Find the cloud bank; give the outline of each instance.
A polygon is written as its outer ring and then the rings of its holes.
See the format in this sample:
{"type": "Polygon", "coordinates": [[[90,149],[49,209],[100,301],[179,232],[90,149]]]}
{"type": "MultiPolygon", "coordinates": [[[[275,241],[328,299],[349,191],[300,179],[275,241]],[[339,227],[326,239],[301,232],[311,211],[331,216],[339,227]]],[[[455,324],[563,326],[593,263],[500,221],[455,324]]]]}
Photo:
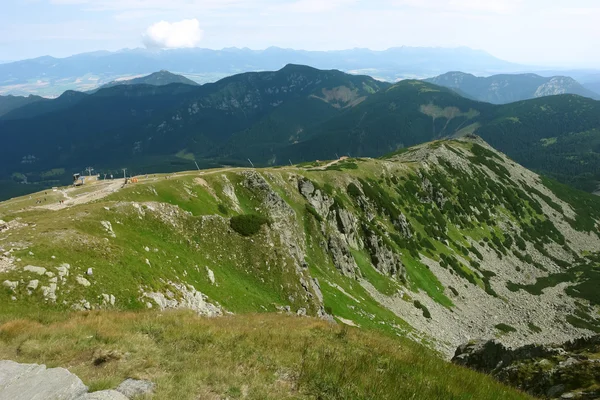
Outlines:
{"type": "Polygon", "coordinates": [[[148,48],[170,49],[183,48],[188,48],[197,47],[203,37],[204,32],[200,27],[200,22],[196,19],[188,19],[172,23],[165,21],[161,21],[154,24],[147,28],[143,36],[144,45],[148,48]]]}

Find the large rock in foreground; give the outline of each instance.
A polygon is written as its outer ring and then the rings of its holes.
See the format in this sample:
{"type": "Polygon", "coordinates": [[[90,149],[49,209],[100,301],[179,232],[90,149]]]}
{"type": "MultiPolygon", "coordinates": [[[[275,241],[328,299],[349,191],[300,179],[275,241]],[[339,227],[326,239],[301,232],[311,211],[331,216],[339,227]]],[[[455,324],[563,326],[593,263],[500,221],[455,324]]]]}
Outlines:
{"type": "MultiPolygon", "coordinates": [[[[78,377],[63,368],[55,368],[47,369],[45,365],[29,364],[21,364],[11,361],[0,361],[0,400],[128,400],[126,396],[118,391],[110,390],[88,393],[88,389],[78,377]]],[[[146,391],[136,391],[135,395],[149,393],[146,391]]],[[[146,389],[151,391],[153,385],[149,382],[146,389]]]]}
{"type": "Polygon", "coordinates": [[[565,343],[561,345],[530,345],[514,349],[509,349],[496,340],[486,341],[473,341],[459,346],[452,361],[457,364],[482,372],[490,374],[503,383],[509,384],[536,396],[548,398],[581,399],[600,399],[600,393],[598,389],[600,382],[600,335],[565,343]]]}

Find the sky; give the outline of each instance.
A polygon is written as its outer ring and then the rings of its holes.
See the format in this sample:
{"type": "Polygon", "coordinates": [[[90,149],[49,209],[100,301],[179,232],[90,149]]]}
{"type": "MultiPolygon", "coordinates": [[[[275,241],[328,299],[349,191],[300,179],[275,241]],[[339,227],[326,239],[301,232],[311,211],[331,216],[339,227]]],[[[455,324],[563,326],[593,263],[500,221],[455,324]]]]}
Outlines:
{"type": "Polygon", "coordinates": [[[245,47],[263,49],[272,46],[310,50],[333,50],[360,47],[378,50],[400,46],[468,47],[484,50],[504,60],[525,64],[543,66],[600,68],[600,26],[600,0],[594,0],[57,0],[0,0],[0,61],[10,61],[47,55],[62,57],[83,52],[143,47],[158,48],[199,47],[218,49],[226,47],[245,47]]]}

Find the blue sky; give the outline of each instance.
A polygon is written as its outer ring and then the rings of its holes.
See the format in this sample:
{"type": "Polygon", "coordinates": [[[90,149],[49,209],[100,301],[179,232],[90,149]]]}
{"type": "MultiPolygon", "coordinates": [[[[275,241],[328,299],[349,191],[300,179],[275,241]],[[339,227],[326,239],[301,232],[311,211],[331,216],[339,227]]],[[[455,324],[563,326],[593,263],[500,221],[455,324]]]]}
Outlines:
{"type": "Polygon", "coordinates": [[[600,68],[600,26],[600,0],[422,0],[244,0],[2,0],[0,8],[0,60],[15,60],[45,55],[62,57],[88,51],[155,46],[193,45],[206,48],[247,47],[258,49],[274,46],[313,50],[343,49],[357,47],[381,49],[397,46],[435,46],[448,47],[465,46],[485,50],[496,56],[510,61],[539,65],[590,67],[600,68]],[[194,21],[183,25],[169,25],[183,20],[194,21]],[[160,36],[160,40],[149,40],[149,33],[160,36]]]}

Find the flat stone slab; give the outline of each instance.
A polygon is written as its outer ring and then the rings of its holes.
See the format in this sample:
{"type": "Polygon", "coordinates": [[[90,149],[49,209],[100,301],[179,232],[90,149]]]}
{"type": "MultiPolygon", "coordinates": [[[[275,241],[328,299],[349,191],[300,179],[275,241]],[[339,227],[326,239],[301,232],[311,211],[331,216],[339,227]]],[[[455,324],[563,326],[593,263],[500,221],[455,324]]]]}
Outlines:
{"type": "Polygon", "coordinates": [[[86,393],[88,389],[78,377],[67,370],[63,368],[57,368],[47,369],[44,365],[28,364],[21,364],[11,361],[0,361],[0,400],[76,400],[86,393]]]}
{"type": "Polygon", "coordinates": [[[63,368],[48,368],[44,365],[30,364],[22,364],[11,361],[0,361],[0,400],[128,400],[137,396],[151,395],[155,386],[151,381],[128,379],[121,383],[116,390],[106,390],[88,393],[88,387],[75,375],[63,368]]]}

